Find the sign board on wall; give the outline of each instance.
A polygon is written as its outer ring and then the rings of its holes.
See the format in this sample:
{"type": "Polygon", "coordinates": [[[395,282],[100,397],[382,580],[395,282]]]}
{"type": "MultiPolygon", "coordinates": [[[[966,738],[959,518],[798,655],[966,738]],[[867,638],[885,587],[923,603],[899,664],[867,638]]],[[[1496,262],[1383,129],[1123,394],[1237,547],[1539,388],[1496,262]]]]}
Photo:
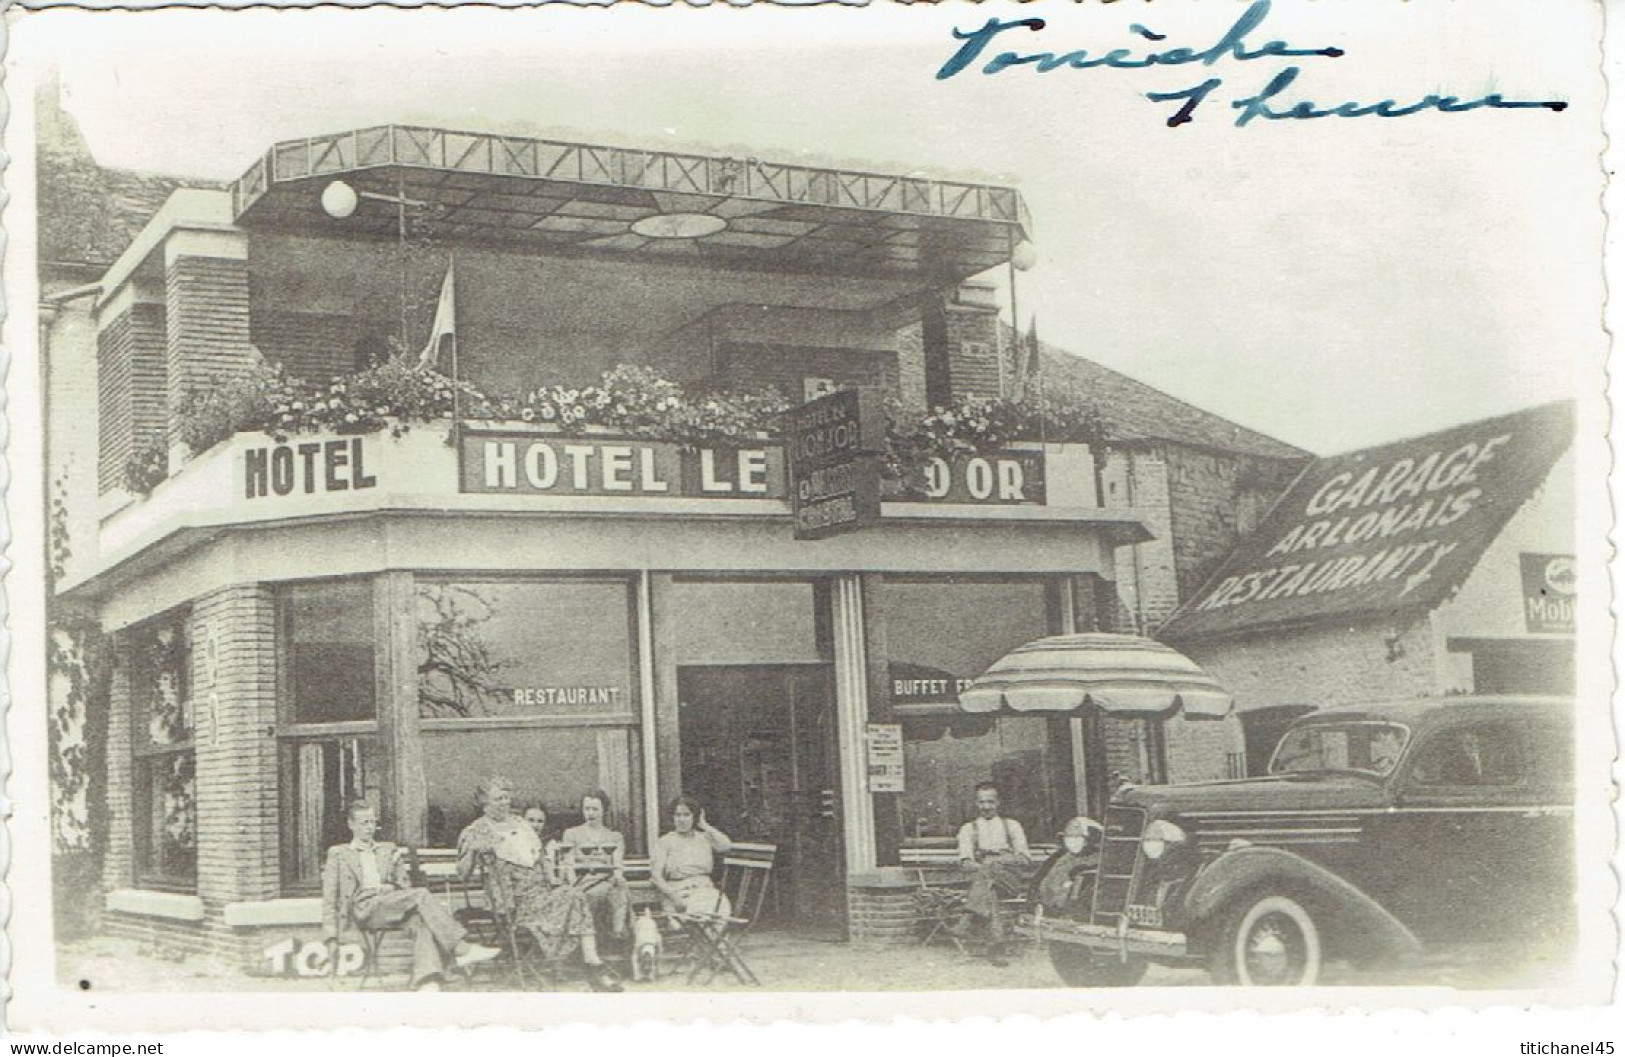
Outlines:
{"type": "Polygon", "coordinates": [[[875,394],[861,390],[843,390],[794,408],[785,415],[791,501],[796,539],[817,539],[874,525],[880,520],[881,468],[880,454],[884,449],[885,419],[875,394]]]}
{"type": "MultiPolygon", "coordinates": [[[[580,437],[518,429],[462,430],[457,489],[466,494],[551,495],[654,498],[787,499],[791,496],[785,444],[763,442],[736,448],[688,448],[673,442],[597,435],[580,437]]],[[[815,507],[818,496],[844,495],[849,484],[856,491],[855,507],[876,511],[879,500],[976,505],[1043,505],[1046,501],[1046,458],[1038,451],[1012,450],[930,459],[907,481],[881,480],[879,458],[869,448],[880,443],[884,423],[864,423],[849,477],[839,469],[847,455],[820,447],[825,442],[850,443],[840,418],[805,448],[809,468],[806,494],[815,507]]],[[[299,437],[248,445],[235,455],[231,471],[233,492],[256,506],[283,499],[342,496],[404,486],[427,493],[451,488],[437,468],[416,476],[400,474],[401,466],[423,463],[423,452],[401,448],[417,439],[372,435],[299,437]]],[[[838,403],[861,399],[853,390],[832,395],[838,403]]]]}
{"type": "Polygon", "coordinates": [[[377,477],[367,471],[368,437],[353,437],[315,441],[295,441],[255,446],[244,451],[242,496],[249,499],[296,494],[314,494],[370,489],[377,486],[377,477]]]}
{"type": "Polygon", "coordinates": [[[902,500],[989,505],[1044,505],[1046,501],[1045,458],[1040,451],[1002,451],[995,454],[957,455],[950,459],[930,457],[916,474],[904,483],[898,498],[902,500]]]}
{"type": "Polygon", "coordinates": [[[1397,608],[1437,606],[1465,580],[1513,515],[1539,489],[1573,439],[1573,406],[1565,401],[1367,450],[1318,460],[1292,485],[1259,528],[1239,545],[1221,570],[1158,634],[1174,641],[1359,614],[1390,616],[1397,608]]]}
{"type": "Polygon", "coordinates": [[[970,686],[974,680],[937,668],[893,659],[890,663],[891,700],[894,705],[951,704],[957,708],[959,693],[970,686]]]}
{"type": "Polygon", "coordinates": [[[1538,634],[1574,635],[1575,628],[1576,569],[1574,555],[1522,553],[1520,557],[1524,612],[1527,631],[1538,634]]]}
{"type": "Polygon", "coordinates": [[[711,498],[774,498],[786,494],[782,451],[775,446],[688,450],[675,443],[618,438],[568,437],[532,433],[466,432],[462,435],[461,491],[469,493],[711,498]]]}
{"type": "Polygon", "coordinates": [[[873,793],[900,793],[905,791],[905,781],[902,728],[900,724],[868,724],[866,736],[868,751],[868,779],[869,791],[873,793]]]}

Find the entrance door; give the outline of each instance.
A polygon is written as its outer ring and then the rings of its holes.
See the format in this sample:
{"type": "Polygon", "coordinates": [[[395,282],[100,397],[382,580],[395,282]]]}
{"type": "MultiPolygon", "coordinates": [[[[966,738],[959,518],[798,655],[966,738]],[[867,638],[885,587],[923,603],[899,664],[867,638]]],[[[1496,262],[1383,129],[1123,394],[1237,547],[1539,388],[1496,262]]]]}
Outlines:
{"type": "Polygon", "coordinates": [[[845,892],[832,669],[828,664],[689,666],[678,668],[683,787],[706,807],[708,819],[737,841],[763,841],[779,846],[766,913],[779,924],[819,934],[845,933],[845,892]]]}

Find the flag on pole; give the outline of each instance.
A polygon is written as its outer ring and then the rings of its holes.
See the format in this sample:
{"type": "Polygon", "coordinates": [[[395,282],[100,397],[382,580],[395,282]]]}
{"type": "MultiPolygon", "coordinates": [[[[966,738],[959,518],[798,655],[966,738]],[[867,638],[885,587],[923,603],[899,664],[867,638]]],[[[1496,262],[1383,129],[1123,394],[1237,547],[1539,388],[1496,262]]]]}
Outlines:
{"type": "Polygon", "coordinates": [[[1025,340],[1027,346],[1025,363],[1023,369],[1026,376],[1031,377],[1037,375],[1042,367],[1042,356],[1036,323],[1036,313],[1030,319],[1029,330],[1025,340]]]}
{"type": "Polygon", "coordinates": [[[420,354],[417,367],[422,370],[438,369],[447,346],[455,346],[456,337],[455,316],[455,260],[448,262],[435,313],[428,342],[420,354]]]}

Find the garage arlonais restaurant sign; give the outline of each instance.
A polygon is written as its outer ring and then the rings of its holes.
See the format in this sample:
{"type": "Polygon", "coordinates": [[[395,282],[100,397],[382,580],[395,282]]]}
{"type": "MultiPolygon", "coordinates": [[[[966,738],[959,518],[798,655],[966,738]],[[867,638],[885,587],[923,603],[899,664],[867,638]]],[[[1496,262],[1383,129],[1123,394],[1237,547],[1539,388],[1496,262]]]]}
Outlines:
{"type": "Polygon", "coordinates": [[[1319,460],[1303,473],[1272,510],[1258,530],[1240,544],[1217,575],[1162,628],[1161,635],[1176,641],[1351,615],[1437,605],[1461,584],[1515,511],[1532,496],[1573,441],[1573,404],[1560,402],[1408,440],[1319,460]]]}

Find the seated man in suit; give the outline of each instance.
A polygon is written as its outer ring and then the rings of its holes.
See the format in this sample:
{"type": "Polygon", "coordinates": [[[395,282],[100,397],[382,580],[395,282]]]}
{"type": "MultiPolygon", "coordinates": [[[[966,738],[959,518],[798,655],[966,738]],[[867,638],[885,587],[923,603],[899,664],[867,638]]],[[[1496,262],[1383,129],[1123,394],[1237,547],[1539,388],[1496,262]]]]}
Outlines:
{"type": "Polygon", "coordinates": [[[459,968],[496,958],[499,950],[465,942],[465,929],[427,890],[410,886],[404,848],[374,839],[378,825],[376,811],[363,800],[351,803],[347,812],[352,841],[329,848],[323,872],[324,937],[333,942],[351,925],[368,932],[404,925],[413,942],[412,986],[420,990],[439,990],[446,960],[451,957],[459,968]]]}

